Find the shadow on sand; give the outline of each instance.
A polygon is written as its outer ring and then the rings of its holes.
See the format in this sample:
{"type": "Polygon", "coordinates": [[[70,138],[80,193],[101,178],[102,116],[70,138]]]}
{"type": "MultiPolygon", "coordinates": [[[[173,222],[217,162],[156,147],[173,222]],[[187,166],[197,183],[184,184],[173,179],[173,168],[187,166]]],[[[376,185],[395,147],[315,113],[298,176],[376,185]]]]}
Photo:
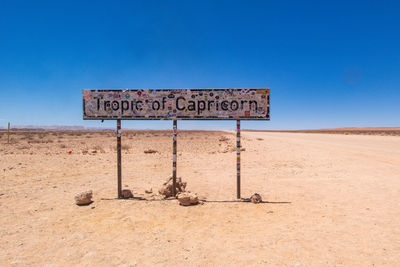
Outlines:
{"type": "MultiPolygon", "coordinates": [[[[209,200],[201,199],[199,200],[205,203],[251,203],[251,200],[248,198],[241,198],[243,199],[231,200],[209,200]]],[[[127,199],[109,198],[101,198],[101,200],[128,200],[147,201],[151,202],[156,201],[167,201],[174,200],[175,198],[157,199],[148,199],[141,197],[134,197],[132,198],[127,199]]],[[[281,201],[263,201],[259,203],[257,204],[290,204],[293,202],[281,201]]]]}
{"type": "MultiPolygon", "coordinates": [[[[247,203],[251,203],[251,200],[248,198],[242,198],[244,199],[232,200],[203,200],[204,202],[217,203],[236,203],[240,202],[247,203]]],[[[278,202],[274,201],[262,201],[256,204],[290,204],[293,202],[282,201],[278,202]]]]}

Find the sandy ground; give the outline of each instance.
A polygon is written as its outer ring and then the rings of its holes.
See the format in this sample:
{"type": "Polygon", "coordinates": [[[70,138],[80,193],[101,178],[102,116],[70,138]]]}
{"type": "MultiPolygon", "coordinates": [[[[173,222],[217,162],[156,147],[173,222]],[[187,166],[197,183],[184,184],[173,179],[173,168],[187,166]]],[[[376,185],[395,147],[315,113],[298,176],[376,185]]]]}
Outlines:
{"type": "Polygon", "coordinates": [[[8,144],[4,131],[0,140],[0,210],[0,266],[37,266],[107,266],[111,265],[140,266],[160,265],[165,266],[245,266],[252,265],[275,266],[400,266],[400,138],[393,136],[375,136],[287,133],[245,132],[242,139],[242,197],[248,197],[255,192],[260,193],[266,203],[258,204],[236,202],[235,137],[231,132],[180,132],[178,138],[178,175],[188,182],[188,189],[199,194],[206,201],[204,205],[187,207],[179,206],[175,200],[159,200],[158,196],[144,193],[151,187],[155,192],[172,171],[172,138],[170,132],[123,132],[123,187],[132,189],[135,195],[148,200],[117,200],[115,137],[114,132],[19,132],[12,135],[13,144],[8,144]],[[94,204],[82,207],[74,205],[74,195],[89,189],[94,190],[94,204]],[[145,154],[145,149],[155,149],[159,153],[145,154]]]}
{"type": "Polygon", "coordinates": [[[371,127],[367,128],[353,127],[348,127],[346,128],[339,128],[325,129],[303,130],[248,130],[246,131],[259,132],[279,132],[302,133],[319,133],[334,134],[357,135],[370,135],[393,136],[400,136],[400,127],[371,127]]]}

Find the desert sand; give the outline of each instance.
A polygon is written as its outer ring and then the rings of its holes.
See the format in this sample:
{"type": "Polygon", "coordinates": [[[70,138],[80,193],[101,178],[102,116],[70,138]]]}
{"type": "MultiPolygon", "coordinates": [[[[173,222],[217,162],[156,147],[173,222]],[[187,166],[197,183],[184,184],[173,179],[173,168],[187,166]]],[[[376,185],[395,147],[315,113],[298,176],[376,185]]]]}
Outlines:
{"type": "Polygon", "coordinates": [[[249,197],[256,192],[263,196],[264,203],[236,202],[236,160],[234,132],[178,132],[178,175],[188,184],[187,189],[198,194],[205,201],[203,205],[185,207],[178,205],[177,200],[163,200],[155,193],[172,172],[172,131],[124,131],[122,137],[123,188],[130,188],[137,199],[117,200],[116,153],[116,139],[114,131],[18,131],[12,133],[12,143],[8,145],[5,131],[1,132],[0,147],[0,210],[0,266],[111,266],[253,266],[400,266],[400,136],[351,135],[263,132],[242,132],[242,197],[249,197]],[[77,206],[74,202],[74,194],[93,189],[94,202],[87,206],[77,206]],[[153,194],[144,193],[152,187],[153,194]],[[143,153],[149,149],[157,153],[143,153]]]}
{"type": "Polygon", "coordinates": [[[248,130],[246,131],[259,132],[280,132],[301,133],[324,133],[329,134],[362,135],[370,135],[393,136],[400,136],[400,127],[348,127],[344,128],[337,128],[325,129],[303,130],[248,130]]]}

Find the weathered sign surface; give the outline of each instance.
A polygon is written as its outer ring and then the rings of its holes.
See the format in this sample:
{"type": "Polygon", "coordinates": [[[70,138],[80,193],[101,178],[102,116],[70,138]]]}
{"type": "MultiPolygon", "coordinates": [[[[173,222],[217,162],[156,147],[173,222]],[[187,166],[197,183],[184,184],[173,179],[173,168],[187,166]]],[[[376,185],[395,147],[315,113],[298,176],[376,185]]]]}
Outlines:
{"type": "Polygon", "coordinates": [[[251,89],[244,89],[133,89],[93,90],[91,89],[83,90],[83,119],[111,120],[120,119],[131,120],[161,120],[166,119],[207,120],[270,120],[270,89],[265,88],[251,89]]]}

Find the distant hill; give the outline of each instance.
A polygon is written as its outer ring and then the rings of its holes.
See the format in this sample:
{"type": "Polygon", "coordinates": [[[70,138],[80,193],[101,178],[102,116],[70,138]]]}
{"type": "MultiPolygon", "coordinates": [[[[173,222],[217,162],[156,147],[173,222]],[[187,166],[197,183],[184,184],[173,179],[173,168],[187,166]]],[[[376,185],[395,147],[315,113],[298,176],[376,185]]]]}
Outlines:
{"type": "MultiPolygon", "coordinates": [[[[83,126],[64,126],[60,125],[50,126],[46,126],[28,125],[12,125],[11,128],[14,129],[18,129],[23,130],[21,129],[34,130],[85,130],[89,128],[87,128],[83,126]]],[[[1,127],[1,129],[7,129],[7,127],[1,127]]]]}

